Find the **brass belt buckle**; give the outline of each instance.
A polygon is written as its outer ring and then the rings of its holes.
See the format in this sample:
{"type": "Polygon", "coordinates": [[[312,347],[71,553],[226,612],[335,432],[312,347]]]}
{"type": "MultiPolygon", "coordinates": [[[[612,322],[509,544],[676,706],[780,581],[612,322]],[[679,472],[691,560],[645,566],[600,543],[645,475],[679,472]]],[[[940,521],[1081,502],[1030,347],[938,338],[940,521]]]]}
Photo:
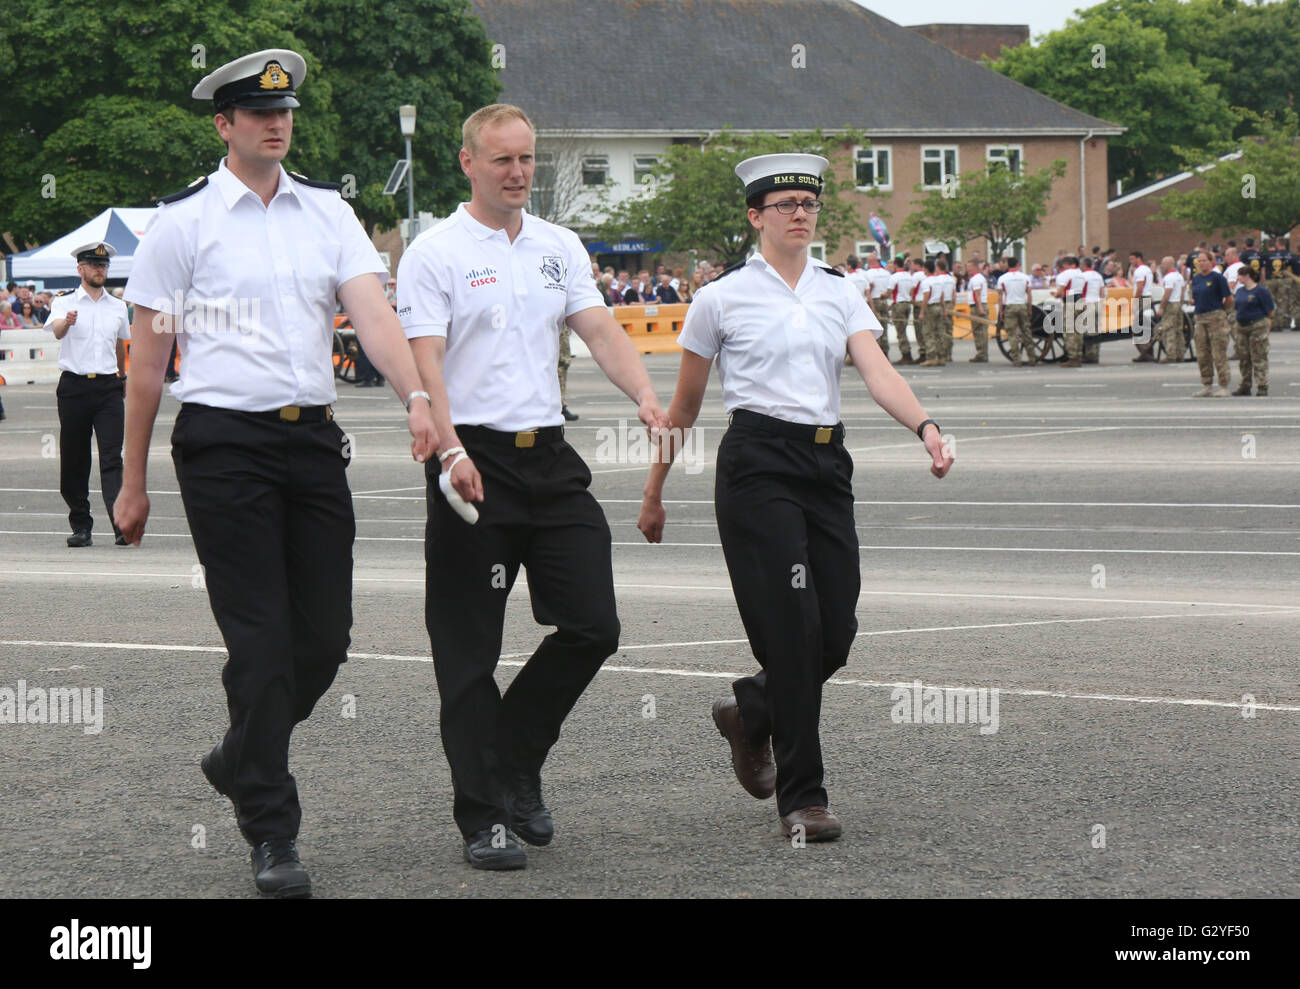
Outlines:
{"type": "Polygon", "coordinates": [[[536,443],[537,432],[535,431],[523,431],[515,433],[515,448],[532,448],[536,443]]]}
{"type": "Polygon", "coordinates": [[[833,432],[833,427],[818,427],[815,433],[814,442],[817,444],[828,444],[831,440],[833,432]]]}
{"type": "Polygon", "coordinates": [[[88,379],[94,379],[98,376],[97,375],[96,373],[90,373],[86,375],[87,380],[88,379]]]}
{"type": "Polygon", "coordinates": [[[301,414],[301,408],[293,406],[286,406],[279,409],[279,416],[282,422],[297,422],[301,414]]]}

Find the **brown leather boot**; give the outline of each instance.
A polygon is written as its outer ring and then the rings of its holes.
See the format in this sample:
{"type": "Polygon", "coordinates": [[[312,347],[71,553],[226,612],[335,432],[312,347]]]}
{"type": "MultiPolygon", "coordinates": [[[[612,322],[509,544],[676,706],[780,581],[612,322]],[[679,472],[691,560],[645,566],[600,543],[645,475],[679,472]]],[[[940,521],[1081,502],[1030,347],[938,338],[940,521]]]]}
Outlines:
{"type": "Polygon", "coordinates": [[[714,702],[712,716],[719,731],[730,743],[733,768],[740,784],[752,796],[758,799],[767,799],[775,794],[776,772],[770,741],[766,739],[761,748],[753,746],[746,737],[737,701],[732,697],[714,702]]]}
{"type": "Polygon", "coordinates": [[[793,836],[795,827],[802,827],[802,837],[809,842],[831,841],[840,838],[842,831],[840,821],[824,806],[813,806],[799,809],[781,818],[782,833],[788,837],[793,836]]]}

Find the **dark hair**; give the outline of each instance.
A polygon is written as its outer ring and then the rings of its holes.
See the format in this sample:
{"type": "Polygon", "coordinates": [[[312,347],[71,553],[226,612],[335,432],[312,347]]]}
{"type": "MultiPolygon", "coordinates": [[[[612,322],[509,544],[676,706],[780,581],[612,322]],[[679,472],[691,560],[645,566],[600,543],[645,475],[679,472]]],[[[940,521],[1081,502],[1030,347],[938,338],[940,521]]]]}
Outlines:
{"type": "Polygon", "coordinates": [[[928,273],[933,274],[935,270],[935,261],[931,259],[926,259],[923,263],[923,267],[928,273]]]}
{"type": "Polygon", "coordinates": [[[937,270],[942,271],[948,271],[948,264],[944,258],[941,257],[936,259],[934,263],[937,270]]]}
{"type": "Polygon", "coordinates": [[[1085,256],[1084,258],[1080,259],[1079,264],[1082,268],[1090,270],[1094,267],[1094,262],[1092,256],[1085,256]]]}
{"type": "Polygon", "coordinates": [[[1141,260],[1145,260],[1143,253],[1139,250],[1130,250],[1130,255],[1137,258],[1141,260]]]}
{"type": "Polygon", "coordinates": [[[1015,268],[1019,267],[1020,261],[1014,256],[1008,256],[1003,259],[1009,268],[1015,268]]]}
{"type": "Polygon", "coordinates": [[[1255,241],[1253,237],[1246,237],[1245,240],[1245,245],[1248,249],[1254,247],[1255,241]]]}

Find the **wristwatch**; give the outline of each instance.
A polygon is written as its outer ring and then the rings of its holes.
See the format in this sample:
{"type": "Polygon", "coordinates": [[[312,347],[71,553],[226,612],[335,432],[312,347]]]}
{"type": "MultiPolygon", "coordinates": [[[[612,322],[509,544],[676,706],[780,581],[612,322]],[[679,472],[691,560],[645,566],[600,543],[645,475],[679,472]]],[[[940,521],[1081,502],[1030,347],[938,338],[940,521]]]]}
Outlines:
{"type": "Polygon", "coordinates": [[[413,399],[417,397],[422,397],[431,405],[431,400],[430,396],[426,391],[418,390],[410,393],[407,397],[404,403],[404,407],[409,414],[410,405],[413,399]]]}
{"type": "Polygon", "coordinates": [[[942,434],[941,428],[935,420],[931,419],[926,419],[920,424],[918,426],[916,430],[918,436],[924,443],[924,430],[927,425],[934,425],[936,429],[942,434]]]}

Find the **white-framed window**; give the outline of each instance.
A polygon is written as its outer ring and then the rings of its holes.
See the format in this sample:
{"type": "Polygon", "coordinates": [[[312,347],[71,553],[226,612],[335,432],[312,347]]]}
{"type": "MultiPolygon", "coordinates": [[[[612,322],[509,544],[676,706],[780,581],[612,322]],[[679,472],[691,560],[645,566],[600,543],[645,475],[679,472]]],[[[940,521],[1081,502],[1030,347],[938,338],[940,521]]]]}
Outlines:
{"type": "MultiPolygon", "coordinates": [[[[867,255],[873,253],[881,255],[881,250],[875,241],[868,241],[856,242],[855,249],[856,256],[865,263],[865,259],[867,255]]],[[[883,264],[884,259],[883,256],[881,259],[883,264]]]]}
{"type": "Polygon", "coordinates": [[[582,157],[581,163],[582,173],[582,183],[584,187],[599,186],[603,185],[607,182],[610,167],[608,155],[587,155],[582,157]]]}
{"type": "Polygon", "coordinates": [[[986,145],[986,162],[990,170],[997,164],[1009,168],[1012,174],[1017,176],[1021,174],[1023,159],[1023,145],[986,145]]]}
{"type": "Polygon", "coordinates": [[[854,151],[855,171],[855,185],[861,190],[873,188],[888,190],[892,189],[892,148],[888,146],[873,146],[868,148],[856,147],[854,151]]]}
{"type": "Polygon", "coordinates": [[[819,261],[825,262],[825,242],[813,242],[809,244],[809,256],[819,261]]]}
{"type": "Polygon", "coordinates": [[[532,187],[534,192],[551,193],[554,189],[556,177],[556,163],[554,151],[538,150],[535,154],[535,169],[532,187]]]}
{"type": "Polygon", "coordinates": [[[659,160],[658,156],[651,154],[638,154],[633,156],[633,183],[637,186],[641,186],[652,180],[651,175],[652,170],[659,160]]]}
{"type": "Polygon", "coordinates": [[[924,188],[931,189],[941,188],[950,179],[955,183],[958,175],[958,149],[954,146],[922,146],[922,184],[924,188]]]}
{"type": "MultiPolygon", "coordinates": [[[[1027,247],[1024,238],[1013,242],[1003,251],[1003,256],[1010,255],[1017,258],[1023,271],[1026,265],[1027,247]]],[[[992,263],[996,263],[999,259],[990,257],[988,260],[992,263]]]]}

